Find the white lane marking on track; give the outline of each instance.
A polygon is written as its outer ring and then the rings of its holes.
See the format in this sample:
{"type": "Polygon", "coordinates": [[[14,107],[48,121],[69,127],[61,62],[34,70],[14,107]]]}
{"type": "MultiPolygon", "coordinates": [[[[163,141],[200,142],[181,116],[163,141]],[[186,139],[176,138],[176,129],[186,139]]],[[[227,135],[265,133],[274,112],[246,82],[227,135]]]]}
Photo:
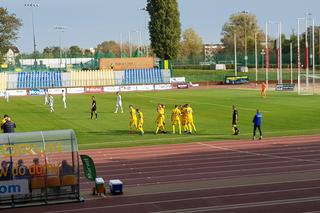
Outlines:
{"type": "Polygon", "coordinates": [[[304,198],[286,199],[270,201],[255,202],[238,204],[224,205],[208,207],[193,208],[176,210],[161,211],[151,212],[154,213],[182,213],[180,212],[187,213],[192,213],[209,212],[221,210],[228,210],[237,209],[250,208],[267,206],[271,206],[288,204],[292,204],[309,202],[320,201],[320,197],[307,197],[309,198],[304,198]]]}
{"type": "Polygon", "coordinates": [[[270,157],[276,159],[287,159],[297,161],[307,162],[318,163],[316,164],[320,163],[320,161],[315,160],[311,160],[298,158],[292,157],[280,156],[271,154],[267,154],[259,153],[251,151],[247,151],[235,149],[219,146],[215,146],[211,144],[207,144],[200,142],[198,142],[198,144],[209,147],[220,150],[229,151],[235,152],[248,154],[250,155],[261,156],[265,156],[270,157]]]}
{"type": "MultiPolygon", "coordinates": [[[[156,204],[164,203],[177,202],[189,201],[202,199],[219,198],[224,198],[241,196],[252,195],[258,195],[270,193],[285,192],[297,191],[315,189],[319,189],[320,187],[305,187],[307,188],[294,189],[280,190],[264,191],[248,193],[240,193],[236,194],[236,193],[228,195],[224,195],[218,196],[220,195],[208,196],[198,197],[179,199],[166,200],[143,202],[134,203],[130,204],[116,205],[107,206],[93,207],[83,208],[79,209],[51,211],[45,212],[48,213],[58,213],[74,211],[84,211],[101,209],[114,208],[116,207],[131,206],[141,205],[156,204]]],[[[271,202],[269,201],[266,201],[262,202],[253,202],[256,203],[260,203],[271,202]]],[[[161,211],[158,213],[167,212],[172,212],[170,211],[161,211]]],[[[175,212],[178,211],[180,212],[182,210],[171,210],[175,212]]],[[[306,199],[304,198],[298,198],[298,200],[301,199],[306,199]]],[[[276,202],[278,200],[274,201],[270,201],[272,202],[276,202]]],[[[216,208],[221,206],[217,206],[213,208],[216,208]]],[[[320,200],[320,197],[315,197],[319,198],[320,200]]],[[[206,208],[208,207],[204,207],[202,208],[206,208]]]]}

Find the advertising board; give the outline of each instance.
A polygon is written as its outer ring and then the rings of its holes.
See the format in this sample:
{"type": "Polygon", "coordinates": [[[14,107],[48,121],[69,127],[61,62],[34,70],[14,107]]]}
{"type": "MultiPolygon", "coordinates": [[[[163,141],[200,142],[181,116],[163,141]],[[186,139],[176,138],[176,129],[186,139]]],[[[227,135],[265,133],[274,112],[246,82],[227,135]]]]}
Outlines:
{"type": "Polygon", "coordinates": [[[29,192],[29,186],[28,179],[16,179],[14,180],[4,181],[0,181],[0,197],[7,196],[15,195],[19,195],[28,194],[29,192]]]}
{"type": "Polygon", "coordinates": [[[226,76],[225,79],[224,83],[227,84],[244,84],[249,82],[249,77],[247,76],[226,76]]]}

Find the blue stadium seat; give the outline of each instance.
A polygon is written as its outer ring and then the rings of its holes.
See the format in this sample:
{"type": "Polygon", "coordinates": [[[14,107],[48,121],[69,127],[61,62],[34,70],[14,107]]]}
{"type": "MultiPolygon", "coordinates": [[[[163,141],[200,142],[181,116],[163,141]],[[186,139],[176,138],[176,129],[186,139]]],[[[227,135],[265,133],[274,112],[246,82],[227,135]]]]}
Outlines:
{"type": "Polygon", "coordinates": [[[39,88],[52,87],[53,84],[56,87],[61,87],[62,85],[62,77],[61,72],[20,72],[19,74],[18,72],[18,77],[17,88],[39,88]]]}
{"type": "Polygon", "coordinates": [[[158,83],[162,83],[164,82],[162,76],[162,70],[160,69],[156,69],[150,68],[152,69],[131,69],[125,70],[125,81],[124,79],[125,84],[147,84],[158,83]]]}

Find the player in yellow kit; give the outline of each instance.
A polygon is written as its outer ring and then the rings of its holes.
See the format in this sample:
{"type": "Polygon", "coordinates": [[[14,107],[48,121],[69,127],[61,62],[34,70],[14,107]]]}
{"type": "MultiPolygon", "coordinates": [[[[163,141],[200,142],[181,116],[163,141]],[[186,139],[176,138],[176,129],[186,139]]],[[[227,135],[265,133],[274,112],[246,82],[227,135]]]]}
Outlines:
{"type": "Polygon", "coordinates": [[[129,108],[130,117],[129,128],[129,134],[134,133],[132,132],[133,126],[136,131],[137,127],[137,118],[136,111],[132,105],[130,105],[129,108]]]}
{"type": "Polygon", "coordinates": [[[180,106],[181,116],[180,118],[181,122],[184,132],[184,133],[188,133],[187,117],[187,112],[186,105],[182,106],[180,106]]]}
{"type": "Polygon", "coordinates": [[[186,106],[187,118],[187,125],[189,129],[189,133],[193,133],[192,132],[193,129],[195,133],[196,132],[196,128],[193,120],[193,110],[190,106],[189,104],[184,105],[186,106]]]}
{"type": "Polygon", "coordinates": [[[172,112],[171,116],[171,120],[172,124],[173,134],[175,134],[175,127],[178,125],[179,130],[179,134],[181,134],[181,124],[180,120],[181,112],[178,105],[175,105],[175,107],[172,112]]]}
{"type": "Polygon", "coordinates": [[[166,133],[165,128],[165,106],[163,104],[159,104],[157,108],[157,113],[158,113],[156,121],[156,124],[157,126],[155,134],[159,134],[158,133],[160,129],[161,133],[166,133]]]}
{"type": "Polygon", "coordinates": [[[136,109],[137,117],[138,121],[137,119],[138,123],[137,121],[137,128],[139,132],[140,130],[141,135],[144,135],[143,125],[144,121],[143,113],[138,109],[136,109]]]}

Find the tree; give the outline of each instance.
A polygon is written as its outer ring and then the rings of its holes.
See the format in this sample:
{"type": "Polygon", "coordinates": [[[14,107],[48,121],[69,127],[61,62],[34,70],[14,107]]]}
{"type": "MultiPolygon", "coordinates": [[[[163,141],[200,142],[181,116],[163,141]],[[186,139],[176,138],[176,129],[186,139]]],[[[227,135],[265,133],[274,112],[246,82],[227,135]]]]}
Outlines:
{"type": "Polygon", "coordinates": [[[80,47],[76,45],[72,45],[74,46],[70,46],[69,51],[70,58],[71,57],[75,57],[73,58],[82,57],[82,51],[80,47]]]}
{"type": "Polygon", "coordinates": [[[0,64],[3,63],[3,56],[8,50],[11,45],[12,47],[12,42],[16,40],[17,38],[18,31],[22,24],[21,20],[17,18],[15,14],[9,14],[8,10],[6,8],[0,7],[0,64]]]}
{"type": "Polygon", "coordinates": [[[54,58],[52,51],[53,50],[49,47],[45,47],[43,51],[43,57],[46,58],[54,58]]]}
{"type": "Polygon", "coordinates": [[[240,51],[245,49],[245,41],[247,38],[247,44],[248,52],[254,52],[254,41],[255,33],[257,33],[258,46],[258,50],[262,49],[261,41],[264,41],[265,36],[263,32],[258,25],[256,16],[253,14],[245,12],[240,12],[231,15],[228,22],[225,23],[222,30],[222,34],[223,38],[221,40],[225,48],[224,51],[230,53],[234,52],[234,34],[236,34],[237,42],[237,47],[240,51]]]}
{"type": "Polygon", "coordinates": [[[120,45],[114,41],[105,41],[100,44],[98,44],[97,49],[98,50],[105,54],[108,53],[112,53],[120,56],[120,45]]]}
{"type": "Polygon", "coordinates": [[[182,41],[182,47],[181,56],[192,60],[199,59],[203,56],[203,42],[201,37],[196,33],[194,29],[190,28],[189,28],[185,30],[182,35],[183,40],[182,41]]]}
{"type": "Polygon", "coordinates": [[[181,26],[180,21],[180,17],[177,0],[148,0],[146,9],[150,16],[149,29],[151,44],[151,46],[156,56],[162,59],[168,59],[175,58],[178,56],[180,48],[181,26]]]}

